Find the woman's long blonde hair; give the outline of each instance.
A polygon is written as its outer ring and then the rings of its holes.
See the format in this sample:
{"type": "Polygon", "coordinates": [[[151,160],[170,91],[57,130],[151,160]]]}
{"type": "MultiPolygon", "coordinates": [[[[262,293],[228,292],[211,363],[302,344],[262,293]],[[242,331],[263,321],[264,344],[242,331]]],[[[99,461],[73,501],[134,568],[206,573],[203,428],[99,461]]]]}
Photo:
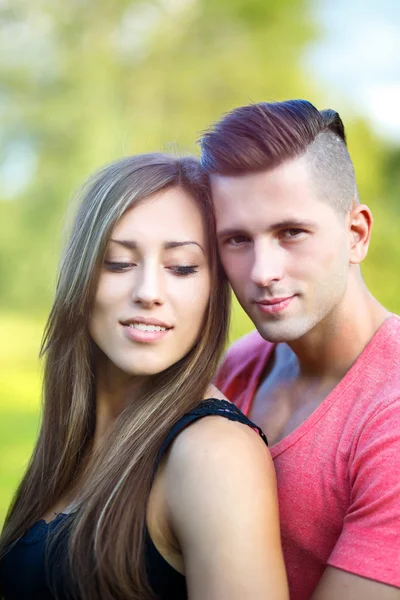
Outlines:
{"type": "Polygon", "coordinates": [[[187,191],[196,201],[203,216],[209,243],[211,279],[211,293],[201,332],[193,348],[177,363],[149,379],[143,390],[132,399],[114,423],[101,448],[93,457],[90,470],[79,496],[79,504],[68,533],[68,571],[75,595],[86,600],[144,599],[151,596],[146,577],[144,558],[146,510],[157,454],[168,431],[177,420],[201,401],[220,359],[226,340],[229,317],[229,289],[218,260],[208,180],[195,158],[175,158],[160,153],[129,157],[111,164],[89,179],[79,195],[80,204],[61,263],[55,298],[46,327],[42,347],[45,358],[43,417],[39,437],[28,468],[8,513],[0,545],[1,554],[52,507],[72,484],[92,441],[95,427],[95,409],[94,345],[88,333],[89,316],[107,243],[114,226],[127,209],[139,201],[164,188],[178,186],[187,191]]]}

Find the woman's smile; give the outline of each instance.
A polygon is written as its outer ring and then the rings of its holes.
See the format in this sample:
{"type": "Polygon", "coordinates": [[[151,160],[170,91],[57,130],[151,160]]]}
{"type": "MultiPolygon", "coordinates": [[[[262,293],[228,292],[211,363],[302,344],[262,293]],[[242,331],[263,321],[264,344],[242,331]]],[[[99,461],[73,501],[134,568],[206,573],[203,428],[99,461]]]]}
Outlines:
{"type": "Polygon", "coordinates": [[[172,328],[168,328],[157,325],[147,324],[139,322],[134,322],[127,324],[122,324],[123,330],[126,337],[130,340],[141,343],[149,343],[161,340],[170,332],[172,328]]]}

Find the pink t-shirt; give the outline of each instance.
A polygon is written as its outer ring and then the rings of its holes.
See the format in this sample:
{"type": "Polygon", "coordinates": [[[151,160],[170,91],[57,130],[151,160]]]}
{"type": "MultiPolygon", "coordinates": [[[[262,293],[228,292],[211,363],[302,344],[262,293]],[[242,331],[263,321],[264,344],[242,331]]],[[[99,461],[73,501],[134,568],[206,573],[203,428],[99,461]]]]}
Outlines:
{"type": "MultiPolygon", "coordinates": [[[[381,327],[343,379],[310,416],[289,435],[270,448],[276,470],[279,496],[282,540],[292,600],[309,600],[327,564],[373,580],[400,587],[400,317],[392,315],[381,327]]],[[[262,372],[275,346],[263,340],[257,332],[251,332],[231,346],[217,376],[216,385],[247,415],[262,372]]]]}

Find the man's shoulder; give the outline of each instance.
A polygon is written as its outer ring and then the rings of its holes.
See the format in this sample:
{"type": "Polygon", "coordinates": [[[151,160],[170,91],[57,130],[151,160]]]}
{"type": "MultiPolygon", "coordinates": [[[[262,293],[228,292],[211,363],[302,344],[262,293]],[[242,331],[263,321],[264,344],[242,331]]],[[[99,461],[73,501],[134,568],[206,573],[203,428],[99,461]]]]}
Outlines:
{"type": "Polygon", "coordinates": [[[244,362],[250,362],[254,357],[258,358],[261,354],[268,353],[275,345],[263,339],[257,330],[252,330],[231,344],[228,349],[225,356],[224,362],[233,363],[239,363],[243,365],[244,362]]]}
{"type": "Polygon", "coordinates": [[[392,314],[382,325],[366,348],[365,357],[370,366],[371,373],[373,373],[377,379],[380,379],[382,384],[388,383],[390,388],[394,382],[398,383],[400,379],[400,362],[399,358],[400,348],[400,316],[392,314]]]}
{"type": "Polygon", "coordinates": [[[217,372],[215,379],[216,386],[231,400],[237,402],[238,396],[242,394],[246,395],[248,391],[258,379],[259,375],[271,356],[274,346],[275,345],[263,339],[258,332],[254,330],[235,341],[229,348],[222,363],[217,372]]]}
{"type": "Polygon", "coordinates": [[[394,341],[400,345],[400,336],[399,338],[400,330],[400,315],[395,314],[391,314],[391,315],[387,321],[388,328],[390,337],[392,337],[394,341]]]}
{"type": "Polygon", "coordinates": [[[397,334],[400,330],[400,315],[398,315],[394,313],[390,313],[388,317],[384,322],[382,327],[386,327],[389,332],[390,335],[397,334]]]}
{"type": "Polygon", "coordinates": [[[391,327],[392,328],[399,330],[400,328],[400,315],[394,313],[390,313],[390,315],[388,319],[387,318],[387,322],[391,327]]]}
{"type": "Polygon", "coordinates": [[[356,441],[364,435],[374,438],[372,432],[377,425],[381,429],[394,427],[400,435],[400,362],[399,358],[400,350],[400,318],[396,315],[392,315],[383,323],[357,360],[343,379],[338,385],[332,398],[339,401],[336,407],[341,413],[348,431],[354,431],[356,441]]]}

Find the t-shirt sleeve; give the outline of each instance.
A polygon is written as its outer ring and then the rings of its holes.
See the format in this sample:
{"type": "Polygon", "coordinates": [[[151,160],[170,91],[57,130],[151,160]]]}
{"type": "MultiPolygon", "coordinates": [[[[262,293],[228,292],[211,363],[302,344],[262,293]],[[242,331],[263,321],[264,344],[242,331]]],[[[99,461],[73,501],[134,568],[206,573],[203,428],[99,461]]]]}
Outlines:
{"type": "Polygon", "coordinates": [[[226,353],[215,374],[213,384],[220,390],[224,393],[226,393],[226,389],[228,385],[232,373],[232,369],[236,361],[235,361],[234,357],[235,353],[233,348],[231,347],[226,353]]]}
{"type": "Polygon", "coordinates": [[[232,343],[226,352],[224,357],[215,375],[213,382],[217,388],[223,392],[230,400],[235,402],[237,394],[242,391],[243,385],[242,379],[245,377],[249,360],[255,352],[253,339],[255,334],[250,333],[232,343]]]}
{"type": "Polygon", "coordinates": [[[351,492],[351,503],[344,520],[343,530],[328,560],[329,565],[387,584],[400,587],[400,398],[393,400],[374,414],[362,429],[350,460],[349,468],[351,492]]]}

